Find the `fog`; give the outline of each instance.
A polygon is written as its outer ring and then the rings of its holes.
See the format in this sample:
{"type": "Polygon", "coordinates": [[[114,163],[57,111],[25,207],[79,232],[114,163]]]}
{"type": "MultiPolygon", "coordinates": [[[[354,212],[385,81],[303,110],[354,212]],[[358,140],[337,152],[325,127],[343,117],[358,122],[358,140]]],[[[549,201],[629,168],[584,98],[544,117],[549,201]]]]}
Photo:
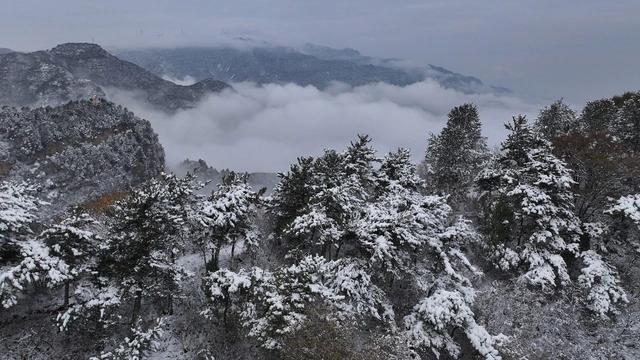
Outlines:
{"type": "Polygon", "coordinates": [[[196,108],[180,111],[172,115],[153,110],[141,103],[133,100],[132,94],[111,91],[110,97],[118,102],[124,103],[138,115],[150,120],[166,151],[168,165],[174,165],[186,158],[206,160],[211,166],[246,171],[283,171],[299,156],[318,155],[325,148],[342,149],[359,134],[367,134],[373,137],[375,146],[381,156],[386,152],[401,147],[410,149],[416,162],[422,158],[429,133],[439,131],[446,122],[447,114],[452,107],[471,101],[478,106],[485,134],[491,146],[497,144],[505,135],[503,124],[517,113],[535,117],[540,107],[517,98],[490,94],[464,94],[444,88],[432,80],[402,87],[381,83],[352,88],[344,84],[336,83],[324,90],[309,86],[303,87],[294,84],[280,85],[272,84],[260,86],[250,83],[233,83],[234,90],[211,95],[196,108]]]}

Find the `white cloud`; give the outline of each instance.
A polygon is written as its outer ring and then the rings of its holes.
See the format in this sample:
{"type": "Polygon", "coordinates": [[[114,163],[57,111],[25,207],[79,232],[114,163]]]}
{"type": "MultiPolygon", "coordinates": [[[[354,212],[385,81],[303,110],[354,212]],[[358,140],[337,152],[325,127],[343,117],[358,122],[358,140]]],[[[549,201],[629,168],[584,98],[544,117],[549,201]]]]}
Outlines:
{"type": "Polygon", "coordinates": [[[161,77],[163,78],[161,79],[172,82],[178,85],[187,86],[193,85],[197,82],[195,78],[191,76],[186,76],[182,79],[168,75],[165,75],[161,77]]]}
{"type": "Polygon", "coordinates": [[[372,136],[380,155],[398,147],[410,148],[416,161],[422,157],[429,132],[439,132],[446,122],[447,113],[453,107],[469,101],[478,105],[485,133],[491,144],[499,143],[505,132],[502,124],[517,114],[535,115],[540,107],[517,98],[484,94],[469,95],[446,89],[431,80],[402,87],[381,83],[352,88],[344,84],[336,84],[323,91],[311,86],[303,87],[294,84],[280,85],[272,84],[260,86],[249,83],[232,84],[235,90],[211,95],[196,108],[182,111],[169,115],[146,108],[121,97],[118,101],[124,103],[140,116],[150,120],[165,148],[169,166],[186,158],[206,160],[213,167],[252,171],[284,171],[298,156],[317,155],[325,148],[343,148],[360,133],[372,136]]]}

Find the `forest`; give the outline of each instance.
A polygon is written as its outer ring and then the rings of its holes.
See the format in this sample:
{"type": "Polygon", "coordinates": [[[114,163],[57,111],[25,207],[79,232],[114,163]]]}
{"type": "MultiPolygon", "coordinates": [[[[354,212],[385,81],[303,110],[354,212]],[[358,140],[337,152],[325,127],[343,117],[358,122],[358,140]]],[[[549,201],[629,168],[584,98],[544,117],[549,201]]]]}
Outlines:
{"type": "Polygon", "coordinates": [[[44,202],[35,183],[0,180],[0,317],[6,325],[0,332],[0,350],[22,359],[41,359],[44,353],[59,359],[450,359],[639,358],[640,334],[640,92],[591,101],[578,113],[561,100],[543,108],[535,120],[516,115],[506,123],[507,137],[493,149],[482,134],[478,107],[465,103],[450,110],[446,125],[439,134],[425,134],[424,160],[415,165],[408,150],[401,148],[384,155],[376,152],[368,135],[360,135],[343,149],[327,149],[318,157],[300,157],[283,173],[272,193],[249,186],[246,173],[228,172],[211,193],[201,191],[207,184],[196,171],[181,177],[166,172],[132,189],[106,194],[95,201],[74,205],[45,221],[39,214],[44,202]],[[19,329],[48,328],[46,337],[12,337],[19,329]]]}

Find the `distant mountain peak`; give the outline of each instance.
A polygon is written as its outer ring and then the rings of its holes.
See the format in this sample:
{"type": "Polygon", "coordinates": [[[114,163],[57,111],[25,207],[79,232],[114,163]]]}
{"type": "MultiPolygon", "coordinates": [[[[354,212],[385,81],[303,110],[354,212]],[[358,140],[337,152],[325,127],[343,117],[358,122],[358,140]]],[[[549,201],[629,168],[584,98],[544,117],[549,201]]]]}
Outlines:
{"type": "Polygon", "coordinates": [[[90,43],[65,43],[56,46],[48,51],[52,54],[59,56],[71,57],[90,58],[102,58],[112,56],[112,55],[100,46],[96,44],[90,43]]]}
{"type": "Polygon", "coordinates": [[[57,105],[73,100],[86,99],[95,95],[103,98],[109,89],[123,90],[132,93],[136,98],[160,109],[170,112],[193,107],[209,93],[221,91],[229,87],[226,83],[208,78],[191,86],[182,86],[166,80],[135,64],[118,58],[97,44],[87,43],[64,43],[46,51],[39,51],[31,53],[11,53],[0,55],[0,105],[33,106],[57,105]]]}
{"type": "Polygon", "coordinates": [[[362,58],[363,56],[359,51],[352,48],[335,49],[327,46],[314,44],[310,43],[307,43],[302,46],[301,51],[306,54],[314,56],[323,59],[348,60],[362,58]]]}

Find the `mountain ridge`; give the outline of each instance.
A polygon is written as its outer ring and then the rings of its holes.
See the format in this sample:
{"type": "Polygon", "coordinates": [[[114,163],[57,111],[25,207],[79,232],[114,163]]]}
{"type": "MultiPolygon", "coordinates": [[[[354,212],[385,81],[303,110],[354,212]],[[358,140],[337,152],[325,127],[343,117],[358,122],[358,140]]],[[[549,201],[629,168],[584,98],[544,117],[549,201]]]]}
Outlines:
{"type": "Polygon", "coordinates": [[[48,50],[42,50],[29,53],[12,52],[0,55],[0,104],[16,106],[35,106],[58,105],[74,100],[86,99],[93,96],[106,97],[107,90],[115,89],[133,92],[139,99],[165,111],[175,111],[179,109],[193,107],[207,94],[230,88],[227,83],[206,78],[202,83],[189,86],[183,86],[164,80],[141,67],[125,60],[120,59],[96,44],[84,43],[65,43],[48,50]]]}
{"type": "Polygon", "coordinates": [[[208,77],[213,77],[229,82],[237,82],[248,81],[260,84],[273,83],[293,83],[303,86],[311,85],[320,88],[325,88],[335,81],[346,83],[352,86],[359,86],[377,82],[384,82],[395,85],[404,86],[432,78],[446,88],[450,88],[466,93],[511,93],[509,89],[487,85],[476,77],[460,74],[435,65],[418,66],[414,65],[408,66],[402,60],[389,58],[383,59],[363,55],[357,50],[349,48],[339,49],[313,44],[306,44],[298,48],[260,43],[250,42],[236,46],[230,45],[208,46],[193,46],[169,48],[114,49],[114,53],[127,60],[137,64],[159,76],[168,76],[174,78],[184,78],[191,77],[198,80],[208,77]]]}

